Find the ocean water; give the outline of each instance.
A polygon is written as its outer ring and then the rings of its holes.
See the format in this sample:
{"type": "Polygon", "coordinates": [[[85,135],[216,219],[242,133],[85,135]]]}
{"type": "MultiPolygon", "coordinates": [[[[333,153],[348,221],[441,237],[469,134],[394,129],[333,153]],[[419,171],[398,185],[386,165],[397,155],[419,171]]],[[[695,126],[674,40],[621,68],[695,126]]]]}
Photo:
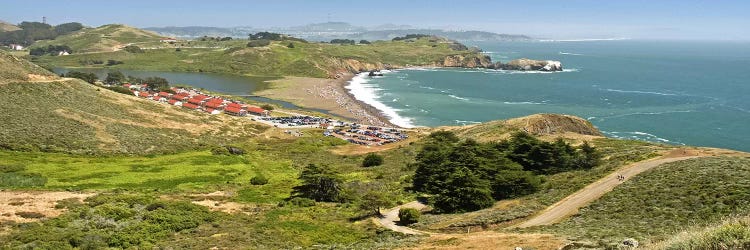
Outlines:
{"type": "Polygon", "coordinates": [[[719,147],[750,151],[750,42],[705,42],[620,40],[616,41],[518,42],[488,43],[471,44],[481,47],[495,61],[506,61],[517,58],[560,60],[566,71],[553,73],[499,71],[478,69],[405,69],[388,72],[382,77],[356,77],[348,87],[358,98],[384,111],[394,123],[405,127],[472,124],[491,120],[512,118],[538,113],[558,113],[574,115],[588,119],[608,136],[674,144],[719,147]]]}

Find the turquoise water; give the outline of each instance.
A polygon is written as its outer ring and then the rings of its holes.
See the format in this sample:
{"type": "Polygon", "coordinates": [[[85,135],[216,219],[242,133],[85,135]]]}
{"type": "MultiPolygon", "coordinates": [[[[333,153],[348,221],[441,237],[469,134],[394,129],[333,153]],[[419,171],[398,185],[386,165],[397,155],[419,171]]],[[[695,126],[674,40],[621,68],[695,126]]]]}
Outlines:
{"type": "Polygon", "coordinates": [[[719,147],[750,151],[750,43],[730,42],[627,41],[476,43],[497,62],[521,57],[562,61],[566,72],[550,73],[530,73],[484,70],[446,69],[397,70],[379,78],[366,78],[360,83],[358,96],[365,98],[369,97],[383,104],[396,114],[395,120],[403,125],[427,126],[468,124],[540,113],[558,113],[575,115],[588,119],[608,136],[677,144],[719,147]]]}

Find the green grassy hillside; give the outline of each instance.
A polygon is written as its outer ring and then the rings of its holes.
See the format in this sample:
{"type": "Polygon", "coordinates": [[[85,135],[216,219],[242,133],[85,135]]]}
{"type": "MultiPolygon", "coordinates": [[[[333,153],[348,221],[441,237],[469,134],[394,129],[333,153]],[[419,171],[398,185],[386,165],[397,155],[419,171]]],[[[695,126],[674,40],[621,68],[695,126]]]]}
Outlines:
{"type": "Polygon", "coordinates": [[[133,96],[116,93],[75,79],[63,79],[21,59],[0,53],[0,104],[4,108],[0,115],[0,148],[16,150],[34,150],[81,153],[98,153],[102,152],[136,154],[172,152],[198,148],[205,148],[212,145],[223,144],[262,132],[265,127],[241,121],[237,118],[225,116],[212,116],[195,112],[190,112],[171,106],[140,99],[133,96]]]}
{"type": "Polygon", "coordinates": [[[669,163],[636,176],[588,206],[581,209],[578,215],[558,224],[537,229],[546,232],[552,232],[573,237],[579,240],[595,242],[601,247],[614,245],[626,238],[633,238],[641,242],[656,242],[666,239],[671,235],[686,228],[710,225],[720,222],[729,215],[747,215],[750,210],[750,159],[735,157],[714,157],[693,159],[680,162],[669,163]]]}
{"type": "Polygon", "coordinates": [[[19,81],[22,82],[28,81],[32,78],[58,79],[58,77],[50,72],[36,65],[25,60],[11,55],[4,52],[0,52],[0,84],[19,81]]]}
{"type": "Polygon", "coordinates": [[[130,53],[123,51],[89,54],[75,54],[67,56],[44,56],[36,61],[45,65],[63,67],[104,67],[90,62],[113,60],[124,62],[112,68],[147,70],[204,72],[226,73],[268,76],[288,76],[331,77],[341,72],[377,69],[390,65],[399,67],[425,65],[443,65],[447,57],[455,57],[451,63],[464,63],[468,65],[477,62],[487,63],[488,59],[479,53],[468,50],[455,50],[450,47],[454,44],[443,39],[431,38],[423,38],[412,42],[400,41],[381,41],[366,45],[341,45],[318,43],[309,43],[282,41],[273,42],[268,46],[247,48],[243,42],[236,40],[221,42],[211,45],[219,48],[190,48],[201,47],[199,42],[186,43],[178,52],[175,48],[148,49],[143,53],[130,53]],[[293,43],[295,48],[288,48],[289,43],[293,43]]]}
{"type": "Polygon", "coordinates": [[[150,43],[159,42],[161,36],[155,33],[123,25],[115,24],[111,24],[93,28],[88,28],[69,34],[58,37],[53,40],[38,41],[31,47],[45,47],[49,45],[66,45],[73,49],[73,53],[102,52],[113,51],[115,47],[133,43],[150,43]]]}
{"type": "Polygon", "coordinates": [[[678,250],[696,250],[709,249],[713,250],[726,249],[750,249],[750,215],[743,217],[738,217],[727,219],[717,225],[697,229],[689,230],[682,232],[663,242],[657,244],[653,249],[678,250]]]}

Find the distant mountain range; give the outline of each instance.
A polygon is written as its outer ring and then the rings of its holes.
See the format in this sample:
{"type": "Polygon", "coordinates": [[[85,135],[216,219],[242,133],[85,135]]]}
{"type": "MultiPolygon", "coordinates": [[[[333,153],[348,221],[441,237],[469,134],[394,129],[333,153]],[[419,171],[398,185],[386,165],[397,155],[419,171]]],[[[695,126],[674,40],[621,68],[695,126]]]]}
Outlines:
{"type": "Polygon", "coordinates": [[[249,33],[264,31],[286,34],[296,37],[314,41],[328,41],[333,39],[378,40],[389,40],[395,37],[411,34],[423,34],[434,35],[460,41],[508,41],[531,40],[531,37],[524,35],[501,34],[483,31],[458,31],[452,30],[419,28],[408,25],[385,24],[373,27],[356,26],[343,22],[328,22],[324,23],[317,23],[300,26],[263,28],[253,27],[232,27],[228,28],[196,26],[178,27],[150,27],[144,29],[156,32],[166,36],[185,38],[191,38],[207,36],[216,37],[247,37],[249,33]]]}

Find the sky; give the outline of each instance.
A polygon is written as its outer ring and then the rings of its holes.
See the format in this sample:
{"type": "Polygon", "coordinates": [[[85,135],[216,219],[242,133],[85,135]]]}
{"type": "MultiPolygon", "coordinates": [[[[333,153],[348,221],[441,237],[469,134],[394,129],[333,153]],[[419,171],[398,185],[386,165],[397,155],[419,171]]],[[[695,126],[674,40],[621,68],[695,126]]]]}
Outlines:
{"type": "Polygon", "coordinates": [[[30,20],[39,22],[45,15],[49,23],[79,22],[89,26],[98,26],[111,23],[121,23],[137,27],[194,26],[232,27],[239,26],[264,27],[284,27],[331,21],[340,21],[362,26],[375,26],[388,23],[430,28],[443,28],[455,30],[480,30],[501,33],[530,35],[539,38],[563,39],[606,38],[714,40],[750,40],[750,0],[719,0],[709,1],[687,0],[597,0],[534,1],[474,0],[389,0],[367,1],[322,0],[312,1],[290,0],[254,1],[220,0],[216,1],[196,0],[138,0],[116,1],[86,0],[36,0],[33,5],[26,1],[4,1],[0,6],[0,20],[13,23],[30,20]]]}

